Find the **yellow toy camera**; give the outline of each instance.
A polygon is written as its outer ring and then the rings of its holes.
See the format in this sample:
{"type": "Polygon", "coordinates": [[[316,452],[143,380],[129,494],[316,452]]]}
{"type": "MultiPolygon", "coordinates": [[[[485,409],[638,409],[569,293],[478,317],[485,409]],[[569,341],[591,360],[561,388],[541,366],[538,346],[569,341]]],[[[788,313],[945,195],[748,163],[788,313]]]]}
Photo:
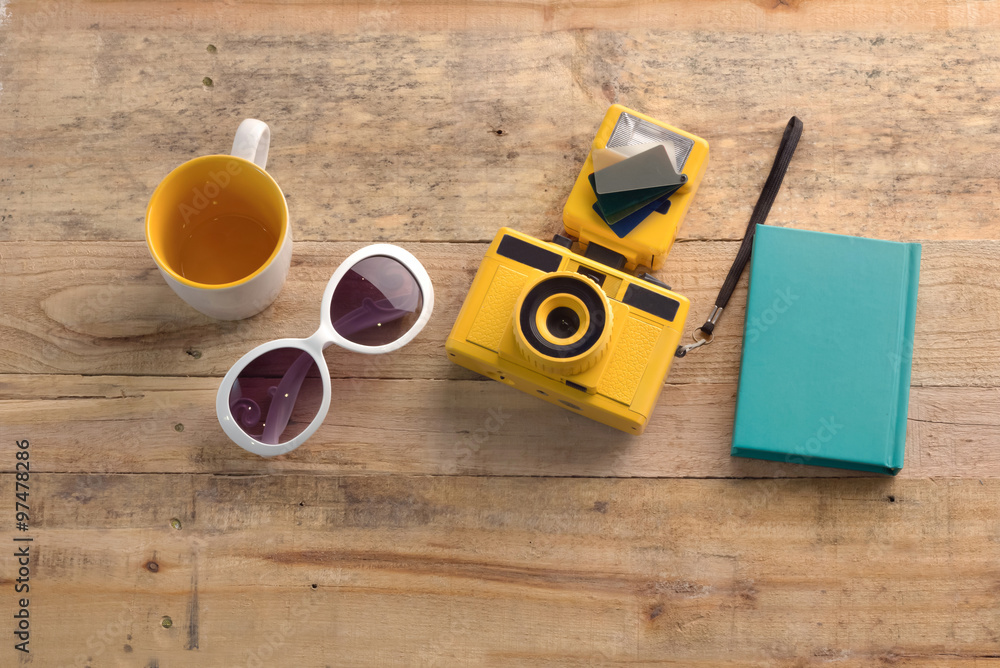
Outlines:
{"type": "Polygon", "coordinates": [[[650,276],[636,277],[569,250],[573,240],[557,235],[554,242],[544,242],[503,227],[491,243],[445,346],[454,363],[590,418],[632,434],[642,433],[654,408],[681,336],[690,301],[650,276]]]}
{"type": "Polygon", "coordinates": [[[579,241],[581,251],[586,252],[592,241],[625,257],[624,268],[632,272],[642,265],[656,271],[662,266],[706,169],[709,151],[708,143],[703,139],[615,103],[609,108],[593,140],[591,153],[583,166],[564,208],[563,221],[567,235],[579,241]],[[669,149],[673,166],[683,177],[682,185],[661,204],[652,208],[635,227],[608,224],[597,208],[598,198],[591,180],[595,172],[595,160],[605,148],[628,153],[630,148],[650,146],[660,142],[669,149]]]}

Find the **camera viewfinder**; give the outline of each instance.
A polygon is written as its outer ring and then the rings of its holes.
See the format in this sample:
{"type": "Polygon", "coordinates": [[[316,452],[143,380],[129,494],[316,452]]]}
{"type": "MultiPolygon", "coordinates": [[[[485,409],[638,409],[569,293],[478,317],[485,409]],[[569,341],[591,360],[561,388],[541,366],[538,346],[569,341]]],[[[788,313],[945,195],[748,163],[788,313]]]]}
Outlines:
{"type": "Polygon", "coordinates": [[[606,275],[590,268],[581,265],[578,269],[577,272],[595,281],[598,285],[603,287],[604,282],[606,278],[606,275]]]}

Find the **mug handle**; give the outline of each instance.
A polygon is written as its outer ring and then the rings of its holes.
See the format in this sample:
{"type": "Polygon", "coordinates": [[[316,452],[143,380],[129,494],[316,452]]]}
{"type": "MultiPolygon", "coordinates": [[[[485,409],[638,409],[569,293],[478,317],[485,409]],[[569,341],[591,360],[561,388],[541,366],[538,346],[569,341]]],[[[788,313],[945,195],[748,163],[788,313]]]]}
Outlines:
{"type": "Polygon", "coordinates": [[[231,155],[254,162],[260,169],[265,169],[269,150],[270,132],[268,125],[262,121],[248,118],[242,121],[237,131],[231,151],[231,155]]]}

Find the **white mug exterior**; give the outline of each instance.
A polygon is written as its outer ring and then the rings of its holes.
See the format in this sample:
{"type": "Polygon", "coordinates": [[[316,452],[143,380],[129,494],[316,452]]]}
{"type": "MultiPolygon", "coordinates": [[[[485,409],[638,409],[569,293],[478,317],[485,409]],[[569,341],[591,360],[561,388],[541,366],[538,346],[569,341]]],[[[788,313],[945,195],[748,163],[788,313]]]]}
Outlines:
{"type": "Polygon", "coordinates": [[[267,266],[250,280],[229,287],[209,289],[192,286],[180,282],[158,265],[162,277],[178,296],[196,310],[210,317],[222,320],[238,320],[253,316],[267,308],[278,296],[286,280],[289,271],[293,244],[291,228],[288,227],[280,249],[267,266]]]}
{"type": "Polygon", "coordinates": [[[265,170],[269,151],[270,131],[266,123],[256,119],[244,119],[238,128],[231,151],[231,155],[242,158],[255,163],[261,169],[265,170]]]}
{"type": "MultiPolygon", "coordinates": [[[[223,320],[237,320],[250,317],[264,310],[276,299],[286,280],[290,266],[293,242],[290,220],[286,224],[286,231],[279,250],[262,270],[250,279],[225,288],[203,287],[182,283],[163,267],[155,254],[149,249],[164,280],[179,297],[198,311],[210,317],[223,320]]],[[[245,119],[238,128],[230,154],[253,163],[265,170],[269,151],[270,131],[266,123],[256,119],[245,119]]]]}

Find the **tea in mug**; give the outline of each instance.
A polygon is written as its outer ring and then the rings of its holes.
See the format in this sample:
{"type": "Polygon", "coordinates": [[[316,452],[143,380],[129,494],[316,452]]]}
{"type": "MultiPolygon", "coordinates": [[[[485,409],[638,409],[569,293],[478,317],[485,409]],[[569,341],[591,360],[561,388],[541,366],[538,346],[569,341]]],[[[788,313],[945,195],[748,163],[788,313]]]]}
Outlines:
{"type": "Polygon", "coordinates": [[[278,238],[267,225],[253,217],[240,214],[220,212],[220,213],[186,225],[179,245],[178,262],[179,273],[185,278],[198,283],[216,285],[234,282],[252,274],[265,264],[277,246],[278,238]]]}
{"type": "Polygon", "coordinates": [[[189,162],[176,170],[162,184],[151,206],[154,224],[149,226],[150,238],[165,264],[180,277],[201,285],[218,286],[241,281],[265,266],[275,252],[282,238],[285,216],[282,193],[263,170],[253,164],[226,156],[206,156],[189,162]]]}

